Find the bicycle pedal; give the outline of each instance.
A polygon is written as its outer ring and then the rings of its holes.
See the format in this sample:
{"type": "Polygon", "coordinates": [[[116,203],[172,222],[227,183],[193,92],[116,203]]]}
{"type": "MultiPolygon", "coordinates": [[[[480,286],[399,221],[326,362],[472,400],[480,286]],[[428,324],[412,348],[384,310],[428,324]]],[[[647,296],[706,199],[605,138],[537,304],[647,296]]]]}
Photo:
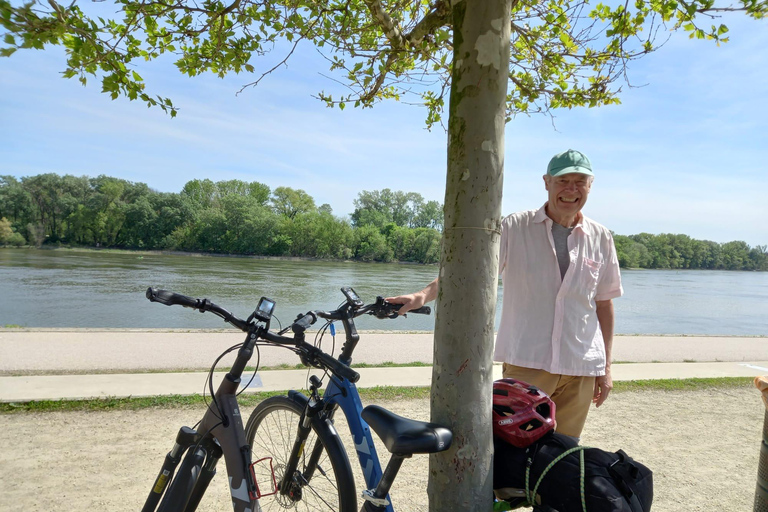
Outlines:
{"type": "Polygon", "coordinates": [[[378,498],[374,497],[374,490],[364,490],[361,494],[364,500],[370,502],[374,505],[378,507],[385,507],[390,505],[390,502],[385,498],[378,498]]]}

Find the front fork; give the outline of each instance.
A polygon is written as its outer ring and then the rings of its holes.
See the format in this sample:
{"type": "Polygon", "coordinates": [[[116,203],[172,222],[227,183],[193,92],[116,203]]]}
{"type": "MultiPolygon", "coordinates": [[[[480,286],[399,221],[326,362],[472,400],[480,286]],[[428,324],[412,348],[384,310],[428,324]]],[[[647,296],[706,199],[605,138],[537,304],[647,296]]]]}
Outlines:
{"type": "Polygon", "coordinates": [[[214,439],[204,440],[201,444],[198,433],[193,429],[185,426],[180,429],[174,446],[166,456],[162,467],[153,484],[144,506],[141,512],[154,512],[168,485],[173,479],[174,473],[186,451],[189,465],[195,466],[188,468],[190,478],[184,484],[188,486],[187,491],[176,490],[189,499],[183,509],[190,512],[196,509],[211,480],[216,473],[216,466],[222,455],[222,450],[214,439]],[[187,452],[192,446],[198,446],[193,452],[187,452]]]}
{"type": "Polygon", "coordinates": [[[313,422],[316,416],[325,408],[325,404],[319,394],[322,383],[316,376],[310,376],[310,395],[299,422],[296,438],[286,467],[278,486],[281,495],[286,495],[295,502],[301,499],[301,489],[311,480],[323,450],[322,443],[318,437],[302,472],[297,471],[305,449],[305,445],[311,431],[313,422]]]}

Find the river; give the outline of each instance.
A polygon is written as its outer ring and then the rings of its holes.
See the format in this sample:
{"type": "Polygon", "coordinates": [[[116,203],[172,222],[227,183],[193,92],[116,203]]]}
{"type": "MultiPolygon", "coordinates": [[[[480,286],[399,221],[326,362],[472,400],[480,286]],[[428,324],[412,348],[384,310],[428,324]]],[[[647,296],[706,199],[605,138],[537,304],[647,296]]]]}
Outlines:
{"type": "MultiPolygon", "coordinates": [[[[98,251],[0,249],[0,326],[100,328],[217,328],[226,327],[218,317],[180,308],[170,308],[147,301],[143,294],[148,286],[167,289],[195,297],[206,297],[242,317],[248,316],[262,295],[277,301],[275,314],[286,326],[298,313],[313,309],[334,309],[342,300],[340,286],[352,286],[365,301],[372,301],[376,295],[387,296],[416,291],[436,277],[437,266],[315,261],[297,261],[226,257],[98,251]]],[[[754,335],[768,335],[768,272],[624,270],[622,274],[625,295],[615,301],[617,334],[754,335]]],[[[359,329],[408,330],[433,330],[434,316],[409,315],[408,319],[380,320],[363,317],[358,322],[359,329]]]]}

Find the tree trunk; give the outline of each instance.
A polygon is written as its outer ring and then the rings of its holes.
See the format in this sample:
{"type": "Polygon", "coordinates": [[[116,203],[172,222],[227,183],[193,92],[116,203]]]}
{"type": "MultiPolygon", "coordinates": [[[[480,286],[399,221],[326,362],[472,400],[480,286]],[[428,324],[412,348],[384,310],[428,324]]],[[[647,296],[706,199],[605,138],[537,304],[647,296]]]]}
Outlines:
{"type": "Polygon", "coordinates": [[[431,511],[490,511],[492,500],[492,459],[493,451],[491,421],[492,387],[492,359],[498,266],[509,51],[511,1],[489,2],[481,0],[465,0],[453,3],[454,55],[449,117],[449,133],[444,232],[436,315],[434,360],[431,402],[432,421],[450,426],[455,434],[451,449],[430,457],[429,494],[431,511]]]}

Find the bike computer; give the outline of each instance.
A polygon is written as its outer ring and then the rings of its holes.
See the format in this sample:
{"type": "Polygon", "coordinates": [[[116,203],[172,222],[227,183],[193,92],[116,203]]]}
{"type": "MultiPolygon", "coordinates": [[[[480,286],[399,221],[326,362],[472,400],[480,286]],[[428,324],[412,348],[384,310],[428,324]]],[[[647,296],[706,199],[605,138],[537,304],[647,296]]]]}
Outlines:
{"type": "Polygon", "coordinates": [[[276,303],[271,299],[265,297],[261,297],[257,307],[253,314],[253,316],[262,321],[266,322],[270,321],[276,303]]]}
{"type": "Polygon", "coordinates": [[[349,304],[356,307],[359,307],[363,305],[363,302],[354,290],[350,287],[342,287],[341,290],[345,296],[349,304]]]}

